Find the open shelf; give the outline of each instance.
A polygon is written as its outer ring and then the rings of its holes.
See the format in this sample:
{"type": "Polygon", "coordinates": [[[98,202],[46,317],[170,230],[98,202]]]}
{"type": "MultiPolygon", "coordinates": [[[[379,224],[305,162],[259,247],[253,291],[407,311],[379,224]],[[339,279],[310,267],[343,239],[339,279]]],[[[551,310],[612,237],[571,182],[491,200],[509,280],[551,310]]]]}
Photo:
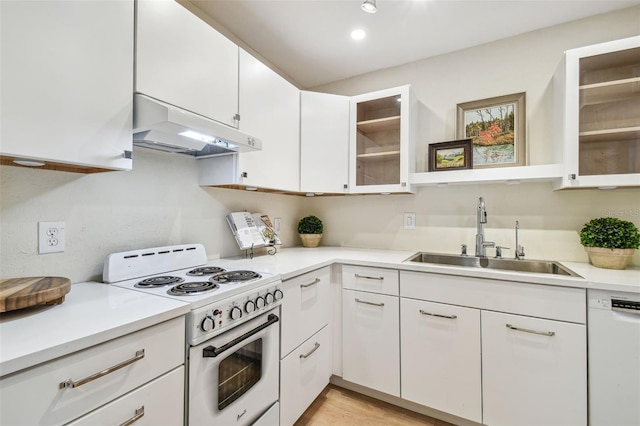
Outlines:
{"type": "Polygon", "coordinates": [[[531,181],[551,181],[560,179],[562,172],[562,164],[548,164],[546,165],[539,165],[508,167],[445,171],[412,173],[410,176],[410,183],[418,185],[429,185],[466,184],[493,183],[498,183],[502,182],[511,183],[515,183],[531,181]]]}
{"type": "Polygon", "coordinates": [[[580,143],[599,142],[610,142],[640,139],[640,126],[636,126],[634,127],[619,128],[600,130],[580,132],[579,134],[580,138],[580,143]]]}
{"type": "Polygon", "coordinates": [[[632,98],[640,96],[640,77],[634,77],[625,79],[598,83],[580,86],[580,102],[581,106],[585,106],[632,98]]]}

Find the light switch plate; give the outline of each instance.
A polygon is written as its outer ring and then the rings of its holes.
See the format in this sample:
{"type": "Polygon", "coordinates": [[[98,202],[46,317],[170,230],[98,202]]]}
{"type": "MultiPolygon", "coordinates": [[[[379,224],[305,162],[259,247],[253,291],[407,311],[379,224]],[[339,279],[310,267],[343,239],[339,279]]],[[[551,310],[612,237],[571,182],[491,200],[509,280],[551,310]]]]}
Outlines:
{"type": "Polygon", "coordinates": [[[404,229],[415,229],[416,227],[415,223],[416,219],[416,215],[415,211],[410,213],[404,213],[403,218],[403,225],[404,229]]]}

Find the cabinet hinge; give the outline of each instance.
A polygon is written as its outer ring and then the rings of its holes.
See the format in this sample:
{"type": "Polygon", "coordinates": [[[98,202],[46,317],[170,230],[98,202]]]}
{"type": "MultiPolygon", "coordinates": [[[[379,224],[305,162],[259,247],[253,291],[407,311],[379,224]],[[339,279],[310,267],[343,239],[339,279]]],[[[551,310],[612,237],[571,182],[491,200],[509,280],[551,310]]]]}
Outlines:
{"type": "Polygon", "coordinates": [[[568,174],[568,179],[571,180],[576,180],[576,174],[572,173],[570,174],[568,174]]]}
{"type": "Polygon", "coordinates": [[[122,155],[123,158],[128,159],[132,159],[132,151],[128,150],[125,150],[122,155]]]}
{"type": "Polygon", "coordinates": [[[236,121],[240,121],[240,114],[236,114],[233,116],[233,120],[236,121]]]}

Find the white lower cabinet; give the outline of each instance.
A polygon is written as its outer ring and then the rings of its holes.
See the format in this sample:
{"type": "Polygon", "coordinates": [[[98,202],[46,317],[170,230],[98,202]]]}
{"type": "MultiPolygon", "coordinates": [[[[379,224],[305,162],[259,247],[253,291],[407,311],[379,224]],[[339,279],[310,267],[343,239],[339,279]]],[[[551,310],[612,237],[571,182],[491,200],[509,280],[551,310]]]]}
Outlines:
{"type": "Polygon", "coordinates": [[[329,323],[330,315],[330,268],[327,267],[284,281],[282,286],[283,292],[283,300],[281,308],[282,321],[281,326],[281,359],[310,337],[329,323]]]}
{"type": "Polygon", "coordinates": [[[281,409],[280,416],[280,425],[287,426],[292,425],[304,412],[307,408],[328,384],[331,373],[331,335],[329,325],[324,328],[307,340],[288,355],[281,362],[281,377],[280,400],[281,409]]]}
{"type": "Polygon", "coordinates": [[[136,426],[155,426],[164,425],[171,426],[183,424],[184,418],[183,402],[184,396],[184,367],[182,366],[147,384],[90,413],[69,424],[71,426],[98,425],[126,425],[135,423],[136,426]]]}
{"type": "Polygon", "coordinates": [[[401,398],[480,423],[482,422],[480,310],[452,305],[401,298],[401,398]]]}
{"type": "Polygon", "coordinates": [[[329,325],[331,310],[330,302],[331,294],[331,267],[325,267],[284,281],[282,286],[283,294],[281,309],[280,388],[280,425],[292,425],[320,393],[329,382],[332,371],[332,338],[329,325]]]}
{"type": "Polygon", "coordinates": [[[482,311],[483,423],[490,425],[565,425],[587,425],[586,338],[586,325],[494,312],[482,311]]]}
{"type": "MultiPolygon", "coordinates": [[[[52,425],[63,424],[79,418],[104,405],[147,384],[170,371],[178,371],[179,382],[184,382],[184,370],[180,367],[184,365],[185,355],[185,321],[183,316],[74,353],[2,378],[0,382],[0,425],[52,425]]],[[[104,415],[110,418],[127,419],[134,416],[129,406],[116,415],[109,409],[104,415]]],[[[183,401],[180,397],[171,418],[180,417],[178,424],[182,423],[183,401]]],[[[176,390],[163,388],[160,392],[149,392],[151,397],[166,393],[176,395],[176,390]]]]}
{"type": "Polygon", "coordinates": [[[348,381],[398,397],[400,396],[399,297],[374,293],[343,289],[343,378],[348,381]]]}

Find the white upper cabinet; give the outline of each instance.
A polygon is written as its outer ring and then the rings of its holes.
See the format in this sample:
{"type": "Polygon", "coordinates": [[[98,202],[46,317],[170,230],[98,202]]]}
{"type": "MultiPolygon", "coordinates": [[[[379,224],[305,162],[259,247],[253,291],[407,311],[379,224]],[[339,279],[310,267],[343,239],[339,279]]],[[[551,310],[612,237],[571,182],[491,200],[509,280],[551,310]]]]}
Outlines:
{"type": "Polygon", "coordinates": [[[561,134],[564,145],[564,171],[562,188],[640,186],[640,35],[624,39],[565,51],[564,62],[557,80],[561,82],[563,117],[561,134]]]}
{"type": "Polygon", "coordinates": [[[238,47],[198,17],[174,0],[138,0],[136,22],[136,74],[135,91],[231,126],[237,127],[238,99],[238,47]]]}
{"type": "Polygon", "coordinates": [[[297,192],[299,188],[300,172],[300,146],[299,142],[300,116],[300,91],[294,86],[241,48],[240,53],[240,130],[262,139],[262,151],[239,153],[239,172],[247,174],[243,179],[244,185],[297,192]]]}
{"type": "Polygon", "coordinates": [[[408,85],[352,97],[350,109],[350,152],[349,189],[351,193],[404,193],[411,192],[409,178],[415,167],[415,155],[414,151],[417,126],[417,103],[408,85]]]}
{"type": "Polygon", "coordinates": [[[350,98],[345,96],[303,91],[301,95],[300,130],[300,159],[300,191],[308,193],[348,193],[349,141],[349,110],[350,98]]]}
{"type": "Polygon", "coordinates": [[[262,149],[258,151],[198,159],[199,181],[201,186],[230,186],[234,188],[258,188],[277,191],[298,192],[300,187],[300,90],[245,51],[240,48],[239,61],[239,86],[240,124],[239,128],[242,132],[253,135],[262,141],[262,149]]]}
{"type": "Polygon", "coordinates": [[[134,1],[91,1],[0,1],[1,29],[1,111],[0,158],[4,164],[10,164],[14,158],[21,158],[46,162],[45,168],[79,172],[91,172],[109,170],[131,170],[132,164],[129,154],[132,148],[133,35],[134,1]]]}

